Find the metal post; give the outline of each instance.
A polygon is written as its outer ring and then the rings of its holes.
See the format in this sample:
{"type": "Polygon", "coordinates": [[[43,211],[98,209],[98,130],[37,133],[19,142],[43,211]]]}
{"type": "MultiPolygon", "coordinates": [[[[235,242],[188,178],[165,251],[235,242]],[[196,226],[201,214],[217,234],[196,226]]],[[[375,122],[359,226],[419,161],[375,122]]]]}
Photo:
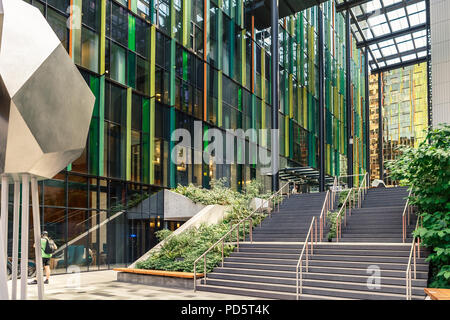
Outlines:
{"type": "Polygon", "coordinates": [[[317,246],[317,220],[314,220],[314,224],[315,230],[314,235],[315,233],[315,242],[317,246]]]}
{"type": "Polygon", "coordinates": [[[350,13],[347,9],[345,18],[346,22],[345,24],[346,54],[346,99],[347,139],[347,159],[348,183],[349,188],[353,188],[353,145],[350,140],[352,137],[352,124],[353,114],[351,96],[351,70],[350,66],[351,58],[350,60],[351,52],[351,40],[350,13]]]}
{"type": "Polygon", "coordinates": [[[378,73],[378,113],[379,121],[378,126],[379,154],[379,162],[380,176],[380,180],[384,181],[384,174],[383,153],[383,124],[382,111],[383,107],[382,98],[382,72],[378,73]]]}
{"type": "Polygon", "coordinates": [[[431,129],[432,125],[432,109],[433,111],[432,104],[432,73],[431,50],[431,29],[430,25],[431,21],[430,0],[425,0],[426,10],[426,15],[427,37],[427,60],[426,58],[427,64],[427,90],[428,112],[428,125],[431,129]]]}
{"type": "Polygon", "coordinates": [[[14,206],[13,213],[14,211],[13,224],[13,237],[12,260],[12,282],[11,299],[16,301],[17,297],[17,287],[18,265],[19,238],[20,208],[19,209],[20,196],[20,181],[15,180],[14,183],[14,206]]]}
{"type": "Polygon", "coordinates": [[[5,258],[5,264],[6,262],[8,249],[7,251],[8,245],[8,204],[9,184],[8,177],[6,176],[2,176],[1,179],[1,214],[0,219],[1,223],[1,231],[4,235],[3,240],[3,252],[0,253],[3,254],[5,258]]]}
{"type": "Polygon", "coordinates": [[[38,299],[41,300],[44,298],[43,269],[43,265],[41,247],[41,229],[40,222],[39,201],[39,197],[38,186],[36,177],[32,177],[31,180],[32,202],[33,216],[34,242],[35,246],[35,255],[36,273],[38,288],[38,299]]]}
{"type": "Polygon", "coordinates": [[[206,273],[206,253],[204,256],[204,276],[203,274],[204,280],[204,285],[206,285],[207,278],[206,273]]]}
{"type": "Polygon", "coordinates": [[[279,188],[279,176],[278,172],[279,168],[279,145],[278,126],[279,88],[279,60],[278,25],[279,21],[278,4],[278,0],[272,0],[271,3],[271,65],[271,79],[272,87],[271,85],[272,107],[272,117],[271,126],[272,124],[271,143],[272,179],[272,192],[276,192],[279,188]]]}
{"type": "Polygon", "coordinates": [[[27,291],[28,269],[28,257],[29,235],[29,176],[25,174],[22,177],[22,222],[21,231],[22,229],[21,238],[21,263],[20,261],[21,269],[21,299],[26,301],[27,297],[27,291]]]}
{"type": "Polygon", "coordinates": [[[318,73],[319,89],[318,95],[319,97],[319,163],[319,191],[321,192],[325,191],[325,118],[324,95],[324,55],[323,32],[323,17],[322,10],[320,5],[318,5],[318,60],[318,67],[319,75],[318,73]]]}
{"type": "Polygon", "coordinates": [[[7,256],[5,253],[5,243],[4,238],[8,239],[7,238],[7,234],[4,233],[3,229],[4,225],[3,222],[5,219],[7,222],[8,206],[8,195],[7,191],[8,185],[8,180],[6,176],[2,176],[1,183],[1,216],[0,216],[2,223],[2,229],[0,233],[0,300],[9,300],[9,295],[7,283],[7,256]]]}
{"type": "Polygon", "coordinates": [[[222,250],[222,269],[224,265],[224,240],[222,240],[221,248],[222,250]]]}
{"type": "Polygon", "coordinates": [[[369,90],[369,62],[368,64],[369,57],[368,52],[370,47],[366,47],[365,50],[365,119],[366,127],[365,125],[366,139],[366,149],[365,147],[366,153],[366,172],[369,173],[369,177],[370,175],[370,126],[369,121],[370,123],[369,116],[370,111],[369,90]]]}

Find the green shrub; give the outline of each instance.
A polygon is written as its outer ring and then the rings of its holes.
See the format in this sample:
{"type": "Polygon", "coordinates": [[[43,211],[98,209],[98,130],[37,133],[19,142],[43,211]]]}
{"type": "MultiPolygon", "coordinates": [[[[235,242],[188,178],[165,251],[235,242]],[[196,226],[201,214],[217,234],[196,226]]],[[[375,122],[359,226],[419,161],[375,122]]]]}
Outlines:
{"type": "Polygon", "coordinates": [[[446,125],[441,128],[429,131],[425,140],[416,148],[401,148],[401,155],[395,160],[388,163],[387,167],[390,171],[390,176],[404,185],[411,185],[413,194],[410,199],[411,203],[418,207],[419,217],[423,217],[423,226],[419,226],[415,234],[421,238],[423,244],[431,249],[431,253],[426,260],[430,262],[431,274],[429,287],[450,288],[450,161],[450,125],[446,125]]]}
{"type": "Polygon", "coordinates": [[[338,213],[338,211],[328,211],[327,214],[327,224],[330,228],[328,234],[328,240],[330,241],[334,238],[336,237],[336,220],[338,213]]]}
{"type": "MultiPolygon", "coordinates": [[[[256,181],[251,181],[241,193],[226,187],[227,179],[223,179],[211,181],[211,189],[204,189],[193,185],[183,186],[179,185],[174,191],[183,195],[195,202],[201,203],[206,205],[217,204],[229,206],[225,219],[220,223],[209,226],[203,225],[197,228],[191,228],[180,234],[167,239],[172,232],[163,230],[157,232],[157,236],[160,241],[168,239],[158,252],[153,252],[147,260],[136,264],[137,268],[144,269],[151,269],[173,271],[193,272],[193,262],[230,230],[233,224],[250,215],[252,211],[249,206],[251,199],[256,197],[266,199],[271,195],[269,194],[261,194],[262,184],[256,181]]],[[[221,245],[219,245],[207,254],[207,272],[209,272],[222,261],[221,245]]],[[[254,215],[253,220],[253,225],[259,224],[266,215],[259,213],[254,215]]],[[[235,245],[224,245],[224,256],[228,256],[234,249],[235,245]]],[[[232,242],[236,241],[237,233],[235,230],[227,241],[232,242]]],[[[203,267],[204,263],[202,258],[197,267],[197,272],[203,272],[203,267]]],[[[239,231],[240,239],[243,239],[244,231],[242,225],[239,231]]],[[[249,223],[246,223],[245,230],[247,236],[249,233],[249,223]]]]}

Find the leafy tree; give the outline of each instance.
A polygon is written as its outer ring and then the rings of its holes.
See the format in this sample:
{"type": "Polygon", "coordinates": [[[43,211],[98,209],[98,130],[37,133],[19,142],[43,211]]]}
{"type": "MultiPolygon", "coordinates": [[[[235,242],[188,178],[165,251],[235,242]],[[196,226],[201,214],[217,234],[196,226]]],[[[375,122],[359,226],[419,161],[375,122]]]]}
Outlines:
{"type": "Polygon", "coordinates": [[[415,232],[415,235],[419,236],[425,246],[431,249],[431,253],[426,260],[430,262],[431,274],[429,287],[450,288],[450,125],[444,125],[439,129],[430,130],[427,135],[426,140],[416,148],[407,147],[401,149],[401,155],[395,160],[388,163],[387,167],[390,171],[390,176],[401,183],[412,186],[412,195],[410,200],[413,205],[417,206],[419,218],[423,218],[423,222],[415,232]]]}

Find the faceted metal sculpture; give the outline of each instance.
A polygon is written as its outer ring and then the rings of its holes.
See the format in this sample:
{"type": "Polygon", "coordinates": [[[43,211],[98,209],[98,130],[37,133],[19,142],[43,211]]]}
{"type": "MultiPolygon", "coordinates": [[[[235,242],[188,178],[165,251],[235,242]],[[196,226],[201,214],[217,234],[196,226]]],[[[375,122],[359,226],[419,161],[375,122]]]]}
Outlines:
{"type": "MultiPolygon", "coordinates": [[[[14,209],[12,257],[12,276],[11,297],[16,300],[17,292],[19,239],[19,231],[21,231],[21,275],[27,275],[28,269],[29,217],[30,181],[33,215],[36,274],[39,299],[43,299],[44,291],[42,276],[42,260],[40,244],[40,231],[39,198],[37,180],[52,177],[81,155],[85,146],[95,100],[94,96],[59,40],[38,9],[20,0],[0,0],[0,166],[1,188],[0,245],[0,299],[9,299],[6,275],[6,267],[8,251],[8,201],[10,180],[14,180],[14,209]],[[19,210],[20,195],[22,195],[22,211],[19,210]]],[[[27,299],[27,277],[21,276],[21,299],[27,299]]]]}
{"type": "Polygon", "coordinates": [[[22,1],[12,0],[0,0],[0,4],[3,8],[3,18],[0,18],[0,174],[7,174],[11,176],[27,173],[42,178],[51,178],[81,155],[85,146],[94,104],[95,98],[58,38],[38,9],[22,1]]]}

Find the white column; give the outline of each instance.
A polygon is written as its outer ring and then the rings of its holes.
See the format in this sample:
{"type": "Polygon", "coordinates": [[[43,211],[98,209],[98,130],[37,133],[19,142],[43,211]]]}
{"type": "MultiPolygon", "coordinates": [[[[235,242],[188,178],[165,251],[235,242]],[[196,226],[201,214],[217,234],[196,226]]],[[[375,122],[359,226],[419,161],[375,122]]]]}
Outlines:
{"type": "Polygon", "coordinates": [[[5,251],[5,237],[7,241],[7,236],[4,232],[4,226],[3,221],[6,220],[7,222],[8,206],[8,195],[7,191],[8,185],[8,180],[6,176],[2,176],[1,183],[2,181],[1,188],[1,213],[0,219],[1,223],[0,238],[0,300],[8,300],[9,296],[7,284],[7,269],[6,267],[7,263],[7,259],[5,251]]]}
{"type": "Polygon", "coordinates": [[[450,2],[447,0],[430,0],[431,45],[432,80],[432,122],[434,128],[440,124],[445,123],[450,123],[450,95],[449,91],[450,83],[450,18],[450,2]]]}
{"type": "Polygon", "coordinates": [[[29,236],[29,176],[25,174],[22,177],[22,222],[21,231],[22,229],[21,238],[21,263],[20,261],[21,269],[21,299],[26,301],[27,297],[28,265],[28,258],[29,236]]]}
{"type": "Polygon", "coordinates": [[[43,265],[41,247],[41,229],[40,224],[39,201],[39,195],[37,181],[36,177],[32,177],[31,180],[32,202],[33,212],[33,220],[34,238],[35,248],[36,276],[38,284],[38,299],[42,300],[44,295],[43,276],[43,265]]]}
{"type": "Polygon", "coordinates": [[[12,284],[11,299],[16,301],[17,297],[17,285],[18,263],[19,239],[19,234],[20,212],[19,204],[20,202],[20,181],[16,180],[14,183],[14,211],[13,209],[14,214],[13,223],[13,237],[12,260],[12,284]]]}
{"type": "Polygon", "coordinates": [[[1,214],[0,218],[1,224],[1,231],[3,234],[3,245],[4,243],[3,249],[3,253],[5,256],[5,260],[7,259],[8,237],[8,200],[9,184],[8,177],[6,176],[2,176],[1,181],[1,214]]]}

